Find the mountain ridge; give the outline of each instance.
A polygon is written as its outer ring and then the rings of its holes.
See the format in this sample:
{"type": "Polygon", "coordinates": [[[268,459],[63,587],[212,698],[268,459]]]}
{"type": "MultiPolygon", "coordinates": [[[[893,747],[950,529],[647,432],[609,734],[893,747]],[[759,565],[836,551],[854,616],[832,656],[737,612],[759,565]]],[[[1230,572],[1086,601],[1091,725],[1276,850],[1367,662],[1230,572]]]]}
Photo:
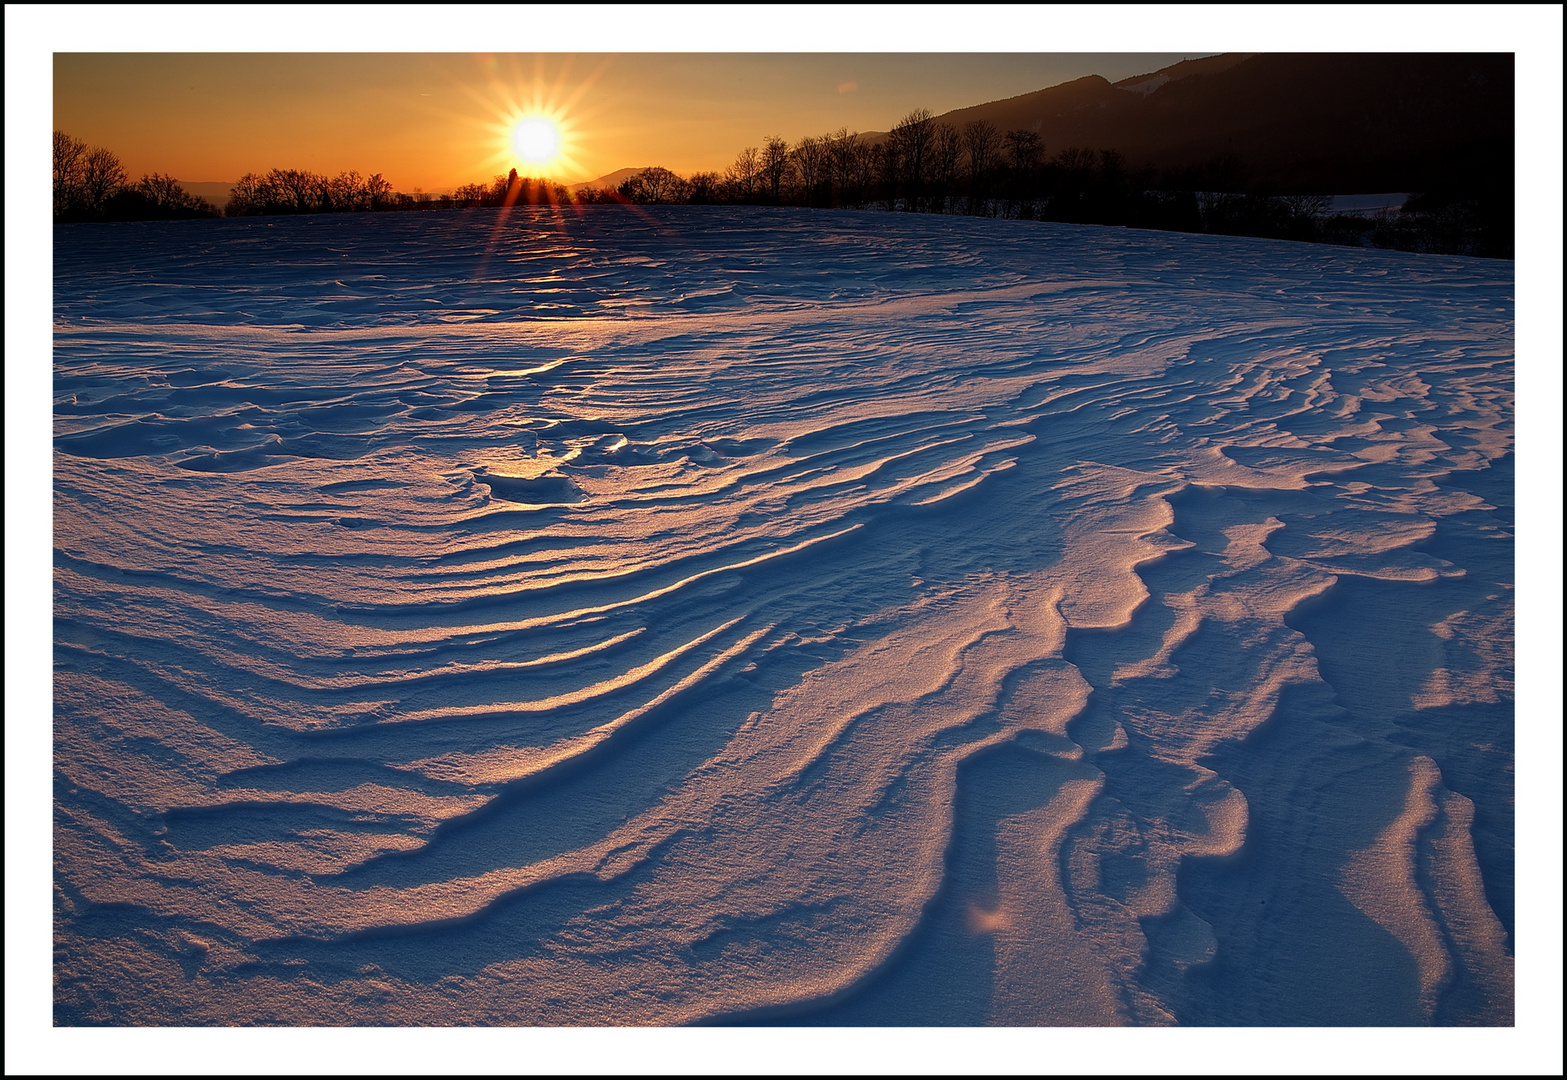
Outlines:
{"type": "MultiPolygon", "coordinates": [[[[1188,61],[1112,83],[1095,74],[1009,98],[947,111],[934,119],[958,127],[975,120],[989,121],[1000,131],[1024,129],[1039,133],[1048,155],[1071,146],[1120,151],[1130,167],[1203,173],[1223,190],[1258,189],[1347,193],[1511,185],[1513,58],[1511,54],[1258,54],[1225,54],[1188,61]]],[[[889,132],[862,132],[870,142],[883,141],[889,132]]]]}

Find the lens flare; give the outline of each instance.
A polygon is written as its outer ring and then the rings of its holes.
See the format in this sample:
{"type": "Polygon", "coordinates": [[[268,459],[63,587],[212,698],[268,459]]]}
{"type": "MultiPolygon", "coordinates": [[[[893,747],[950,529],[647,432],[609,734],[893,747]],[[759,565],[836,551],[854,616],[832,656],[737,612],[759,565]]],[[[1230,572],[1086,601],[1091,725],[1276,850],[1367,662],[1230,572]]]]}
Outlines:
{"type": "Polygon", "coordinates": [[[573,57],[551,58],[535,56],[531,76],[519,57],[481,57],[480,69],[484,76],[483,84],[463,89],[489,116],[478,120],[483,132],[475,149],[481,152],[474,162],[477,171],[502,176],[511,168],[521,176],[565,182],[582,175],[586,122],[593,109],[582,109],[582,101],[603,70],[603,66],[579,77],[572,74],[573,57]],[[548,67],[558,67],[551,78],[546,71],[548,67]]]}
{"type": "Polygon", "coordinates": [[[459,112],[443,104],[432,107],[449,115],[461,135],[454,134],[452,146],[466,160],[453,166],[467,189],[505,190],[509,171],[528,183],[507,197],[528,202],[569,202],[569,186],[586,176],[585,159],[593,138],[595,108],[583,102],[610,61],[604,59],[595,69],[574,75],[575,57],[535,55],[529,73],[526,58],[515,56],[475,56],[478,79],[454,83],[453,92],[469,100],[459,112]]]}

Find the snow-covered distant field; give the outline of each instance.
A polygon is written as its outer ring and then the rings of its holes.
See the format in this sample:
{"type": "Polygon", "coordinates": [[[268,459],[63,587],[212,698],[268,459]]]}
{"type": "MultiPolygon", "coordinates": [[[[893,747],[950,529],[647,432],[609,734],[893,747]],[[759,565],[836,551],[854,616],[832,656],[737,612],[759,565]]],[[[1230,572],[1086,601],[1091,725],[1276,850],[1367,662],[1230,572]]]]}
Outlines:
{"type": "Polygon", "coordinates": [[[1327,213],[1369,217],[1380,211],[1398,211],[1410,197],[1407,193],[1393,193],[1391,194],[1365,194],[1332,196],[1327,213]]]}
{"type": "Polygon", "coordinates": [[[1026,222],[805,210],[598,207],[59,227],[54,231],[55,1022],[62,1024],[873,1024],[1504,1025],[1513,1023],[1513,282],[1510,262],[1026,222]]]}

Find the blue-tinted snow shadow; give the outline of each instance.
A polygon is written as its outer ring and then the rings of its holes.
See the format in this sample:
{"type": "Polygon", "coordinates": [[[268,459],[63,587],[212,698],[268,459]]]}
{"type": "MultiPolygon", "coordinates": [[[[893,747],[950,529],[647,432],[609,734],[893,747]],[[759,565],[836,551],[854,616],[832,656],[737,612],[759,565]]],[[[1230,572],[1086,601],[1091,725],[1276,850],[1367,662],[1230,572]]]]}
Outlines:
{"type": "Polygon", "coordinates": [[[711,1023],[722,1026],[977,1026],[989,1023],[994,987],[995,950],[991,936],[974,928],[972,911],[993,911],[999,906],[996,838],[1001,820],[1046,804],[1057,792],[1062,774],[1059,760],[1008,742],[974,755],[959,764],[953,828],[942,885],[912,933],[878,969],[827,1002],[807,1002],[715,1018],[711,1023]]]}

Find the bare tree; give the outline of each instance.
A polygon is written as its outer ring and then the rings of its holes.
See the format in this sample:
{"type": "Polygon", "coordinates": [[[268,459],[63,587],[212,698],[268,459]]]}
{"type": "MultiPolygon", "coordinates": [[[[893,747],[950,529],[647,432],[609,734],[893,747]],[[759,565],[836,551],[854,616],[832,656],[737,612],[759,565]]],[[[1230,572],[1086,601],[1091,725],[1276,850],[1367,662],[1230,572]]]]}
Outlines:
{"type": "Polygon", "coordinates": [[[1196,195],[1203,231],[1219,231],[1229,218],[1234,216],[1236,208],[1241,204],[1242,196],[1230,193],[1217,191],[1198,191],[1196,195]]]}
{"type": "Polygon", "coordinates": [[[736,159],[726,171],[725,180],[735,193],[738,201],[749,202],[754,198],[756,185],[761,172],[760,158],[756,147],[746,147],[738,154],[736,159]]]}
{"type": "Polygon", "coordinates": [[[921,108],[910,112],[899,121],[888,137],[895,148],[902,178],[905,184],[904,208],[908,210],[917,210],[920,206],[930,166],[930,155],[935,126],[933,116],[928,109],[921,108]]]}
{"type": "Polygon", "coordinates": [[[1020,217],[1030,216],[1037,183],[1038,168],[1044,148],[1038,132],[1026,129],[1012,129],[1003,136],[1011,180],[1009,191],[1012,206],[1020,217]]]}
{"type": "Polygon", "coordinates": [[[882,154],[880,146],[862,141],[855,146],[852,158],[852,180],[855,199],[854,206],[865,207],[870,199],[870,194],[881,167],[882,154]]]}
{"type": "MultiPolygon", "coordinates": [[[[1086,148],[1078,147],[1067,147],[1057,152],[1053,162],[1061,169],[1072,176],[1074,180],[1080,182],[1090,174],[1094,166],[1094,153],[1086,148]]],[[[1009,136],[1017,133],[1008,132],[1009,136]]],[[[1009,144],[1009,150],[1013,149],[1009,144]]]]}
{"type": "Polygon", "coordinates": [[[62,131],[56,129],[53,133],[53,216],[56,221],[61,220],[79,202],[82,179],[81,163],[88,150],[87,144],[70,136],[62,131]]]}
{"type": "Polygon", "coordinates": [[[172,176],[154,173],[142,176],[135,184],[122,185],[107,199],[99,216],[108,221],[136,221],[185,219],[217,216],[217,209],[206,200],[187,192],[172,176]]]}
{"type": "Polygon", "coordinates": [[[1314,219],[1327,213],[1332,203],[1331,196],[1315,194],[1281,196],[1282,205],[1292,219],[1314,219]]]}
{"type": "Polygon", "coordinates": [[[999,133],[995,126],[987,121],[977,120],[966,124],[963,130],[963,140],[967,150],[970,187],[969,214],[975,214],[983,210],[988,214],[990,195],[989,183],[999,151],[1000,139],[999,133]]]}
{"type": "Polygon", "coordinates": [[[184,194],[184,190],[172,176],[155,173],[142,176],[136,185],[141,194],[160,206],[170,205],[177,200],[177,194],[184,194]]]}
{"type": "Polygon", "coordinates": [[[320,174],[308,173],[311,202],[316,212],[334,212],[342,209],[335,205],[332,196],[332,182],[327,176],[320,174]]]}
{"type": "Polygon", "coordinates": [[[620,193],[636,204],[682,202],[688,193],[688,186],[685,181],[669,169],[659,166],[654,166],[642,170],[626,180],[620,187],[620,193]]]}
{"type": "Polygon", "coordinates": [[[829,137],[830,158],[833,175],[838,187],[840,204],[846,206],[851,204],[850,192],[854,184],[855,163],[860,145],[859,134],[848,132],[846,128],[841,128],[829,137]]]}
{"type": "Polygon", "coordinates": [[[115,154],[104,148],[91,148],[82,159],[83,173],[82,193],[87,206],[95,211],[100,210],[109,197],[125,183],[128,177],[123,165],[115,154]]]}
{"type": "Polygon", "coordinates": [[[164,215],[173,216],[211,216],[215,211],[206,200],[188,192],[170,175],[153,173],[142,177],[134,187],[139,194],[150,202],[155,210],[164,215]]]}
{"type": "Polygon", "coordinates": [[[230,190],[230,195],[224,214],[231,217],[262,213],[262,195],[260,179],[254,174],[246,173],[237,180],[230,190]]]}
{"type": "Polygon", "coordinates": [[[1081,147],[1067,147],[1057,152],[1051,162],[1054,183],[1051,198],[1050,216],[1055,219],[1074,222],[1083,220],[1088,193],[1093,184],[1096,158],[1092,150],[1081,147]]]}
{"type": "Polygon", "coordinates": [[[693,204],[708,204],[718,201],[721,179],[715,171],[699,171],[691,176],[687,182],[687,201],[693,204]]]}
{"type": "Polygon", "coordinates": [[[355,170],[348,170],[338,174],[328,185],[328,197],[334,209],[346,211],[355,211],[367,209],[367,200],[362,176],[355,170]]]}
{"type": "Polygon", "coordinates": [[[391,189],[390,184],[381,174],[377,173],[367,178],[364,184],[364,190],[366,194],[367,209],[374,210],[381,209],[385,205],[391,189]]]}
{"type": "Polygon", "coordinates": [[[278,185],[295,212],[306,213],[319,210],[320,206],[319,200],[324,178],[305,170],[287,169],[289,170],[275,170],[278,185]]]}
{"type": "Polygon", "coordinates": [[[53,207],[56,220],[81,220],[102,218],[107,200],[125,185],[128,177],[120,160],[113,152],[101,147],[90,147],[63,132],[55,131],[53,142],[53,207]]]}
{"type": "MultiPolygon", "coordinates": [[[[378,174],[365,179],[352,169],[331,178],[307,170],[273,169],[262,175],[246,174],[234,185],[226,212],[230,216],[257,214],[280,214],[361,211],[386,208],[399,203],[409,205],[418,200],[398,200],[393,198],[389,182],[378,174]]],[[[490,185],[466,185],[458,189],[454,201],[468,205],[497,205],[504,200],[514,181],[511,177],[496,176],[490,185]]]]}
{"type": "Polygon", "coordinates": [[[761,154],[761,166],[763,176],[768,186],[771,203],[776,204],[780,203],[781,193],[793,170],[793,163],[788,142],[779,136],[774,135],[767,138],[761,154]]]}
{"type": "Polygon", "coordinates": [[[1290,238],[1309,241],[1317,238],[1320,222],[1326,215],[1331,206],[1332,200],[1330,196],[1317,194],[1282,195],[1277,201],[1285,221],[1286,232],[1290,238]]]}
{"type": "Polygon", "coordinates": [[[952,194],[962,153],[963,140],[957,129],[947,124],[937,124],[934,130],[931,155],[932,173],[936,186],[937,209],[941,212],[948,212],[948,202],[952,194]]]}
{"type": "Polygon", "coordinates": [[[465,207],[474,207],[483,205],[489,195],[489,189],[486,185],[471,183],[457,187],[453,194],[453,200],[459,205],[465,207]]]}
{"type": "Polygon", "coordinates": [[[831,165],[828,147],[831,136],[814,137],[806,136],[799,140],[793,152],[795,169],[799,178],[802,191],[802,202],[806,205],[816,205],[818,189],[825,174],[830,185],[831,165]]]}
{"type": "Polygon", "coordinates": [[[515,205],[522,199],[524,183],[514,167],[509,170],[505,178],[497,178],[497,186],[499,197],[499,205],[506,207],[515,205]]]}

